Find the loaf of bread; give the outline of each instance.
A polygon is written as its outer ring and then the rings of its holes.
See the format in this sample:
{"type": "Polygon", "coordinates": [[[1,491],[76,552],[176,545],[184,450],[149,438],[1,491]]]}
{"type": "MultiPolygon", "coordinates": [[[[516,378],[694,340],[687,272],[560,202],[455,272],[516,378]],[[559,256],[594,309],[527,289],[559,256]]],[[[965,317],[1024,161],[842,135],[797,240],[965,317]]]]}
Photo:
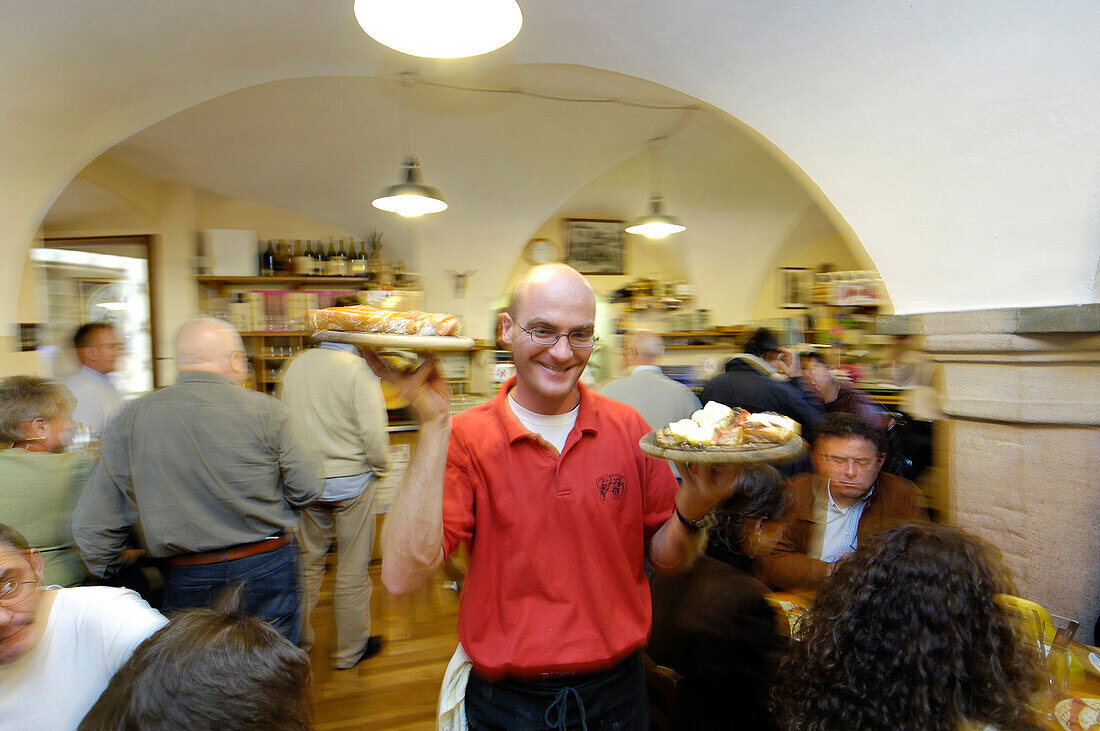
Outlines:
{"type": "Polygon", "coordinates": [[[454,316],[446,314],[426,313],[415,310],[404,312],[393,312],[382,310],[366,305],[336,307],[319,310],[310,310],[308,314],[308,324],[314,331],[325,330],[348,332],[394,334],[403,335],[454,336],[460,334],[460,324],[454,316]]]}

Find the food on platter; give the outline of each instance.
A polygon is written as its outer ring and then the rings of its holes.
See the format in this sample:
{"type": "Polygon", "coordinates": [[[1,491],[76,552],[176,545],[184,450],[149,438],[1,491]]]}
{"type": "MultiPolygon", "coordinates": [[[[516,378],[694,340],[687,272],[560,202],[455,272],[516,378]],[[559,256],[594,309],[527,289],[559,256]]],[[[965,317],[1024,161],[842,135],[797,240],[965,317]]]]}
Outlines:
{"type": "Polygon", "coordinates": [[[366,305],[347,306],[308,311],[308,322],[311,329],[343,332],[425,336],[456,336],[460,334],[460,324],[456,317],[448,314],[428,313],[412,310],[404,312],[393,312],[379,309],[366,305]]]}
{"type": "Polygon", "coordinates": [[[1058,702],[1055,707],[1055,716],[1060,724],[1068,731],[1087,731],[1100,724],[1100,699],[1088,698],[1084,699],[1073,697],[1058,702]]]}
{"type": "Polygon", "coordinates": [[[800,434],[800,425],[789,417],[769,412],[750,414],[742,426],[742,439],[744,443],[782,443],[800,434]]]}
{"type": "Polygon", "coordinates": [[[800,425],[788,417],[771,413],[752,414],[742,409],[733,409],[711,400],[703,409],[695,411],[690,418],[677,421],[655,432],[655,445],[667,448],[687,448],[706,449],[740,447],[763,444],[783,444],[800,435],[800,425]]]}

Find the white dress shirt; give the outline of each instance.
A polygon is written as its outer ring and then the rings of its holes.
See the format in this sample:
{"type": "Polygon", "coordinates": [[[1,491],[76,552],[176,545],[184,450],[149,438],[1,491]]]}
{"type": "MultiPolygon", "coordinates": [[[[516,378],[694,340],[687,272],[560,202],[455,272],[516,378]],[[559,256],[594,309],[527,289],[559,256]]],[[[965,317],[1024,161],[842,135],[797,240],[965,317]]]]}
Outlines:
{"type": "Polygon", "coordinates": [[[68,379],[66,384],[77,401],[72,417],[73,421],[84,426],[91,432],[91,439],[99,441],[113,418],[122,408],[124,404],[123,398],[108,377],[86,366],[82,365],[79,371],[68,379]]]}
{"type": "Polygon", "coordinates": [[[858,526],[867,500],[873,492],[873,488],[862,498],[854,504],[846,508],[842,508],[835,501],[827,484],[826,489],[828,501],[825,526],[820,558],[823,562],[834,563],[847,553],[855,550],[858,546],[858,526]]]}

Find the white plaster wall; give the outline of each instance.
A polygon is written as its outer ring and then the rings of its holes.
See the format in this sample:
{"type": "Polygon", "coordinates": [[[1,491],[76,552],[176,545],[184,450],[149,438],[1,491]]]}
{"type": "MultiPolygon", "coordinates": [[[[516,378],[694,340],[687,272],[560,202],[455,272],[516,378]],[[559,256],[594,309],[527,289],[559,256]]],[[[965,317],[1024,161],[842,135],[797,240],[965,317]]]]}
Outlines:
{"type": "MultiPolygon", "coordinates": [[[[858,1],[814,4],[752,0],[743,3],[563,0],[528,4],[523,34],[487,63],[508,61],[573,63],[618,71],[676,88],[728,111],[776,145],[839,212],[838,229],[849,224],[887,281],[897,312],[964,310],[986,307],[1088,302],[1093,299],[1100,248],[1098,190],[1100,139],[1097,135],[1100,4],[1086,0],[1047,4],[1010,0],[1001,3],[923,4],[858,1]]],[[[22,258],[46,209],[72,176],[104,149],[173,112],[244,86],[297,75],[392,74],[401,64],[363,39],[346,3],[214,2],[55,0],[47,3],[7,3],[0,10],[0,126],[0,249],[22,258]]],[[[16,309],[19,269],[0,270],[0,320],[7,325],[16,309]]],[[[528,224],[532,229],[545,219],[545,210],[528,224]]],[[[505,264],[492,273],[503,279],[505,264]]]]}

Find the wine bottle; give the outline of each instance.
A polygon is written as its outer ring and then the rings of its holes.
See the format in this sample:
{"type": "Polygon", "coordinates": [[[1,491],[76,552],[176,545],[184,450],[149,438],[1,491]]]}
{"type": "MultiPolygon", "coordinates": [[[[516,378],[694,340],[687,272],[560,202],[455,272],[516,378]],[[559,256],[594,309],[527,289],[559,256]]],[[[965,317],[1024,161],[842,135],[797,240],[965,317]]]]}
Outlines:
{"type": "Polygon", "coordinates": [[[344,239],[340,239],[336,254],[334,272],[335,276],[346,276],[348,273],[348,255],[345,247],[345,243],[344,239]]]}
{"type": "Polygon", "coordinates": [[[301,246],[301,240],[295,240],[292,263],[293,273],[298,276],[308,276],[311,266],[311,260],[307,253],[303,253],[301,246]]]}
{"type": "Polygon", "coordinates": [[[367,257],[365,249],[365,240],[360,240],[360,248],[358,252],[355,251],[353,245],[352,250],[351,259],[349,263],[349,268],[351,276],[365,276],[367,272],[367,257]]]}
{"type": "Polygon", "coordinates": [[[330,237],[324,268],[324,274],[327,276],[336,276],[338,267],[336,247],[334,239],[330,237]]]}
{"type": "Polygon", "coordinates": [[[305,258],[305,270],[303,273],[304,276],[312,276],[316,274],[316,269],[317,265],[316,256],[312,248],[313,243],[312,240],[307,240],[305,246],[303,254],[305,258]]]}
{"type": "Polygon", "coordinates": [[[279,240],[276,250],[275,269],[277,275],[288,275],[291,271],[291,259],[288,246],[285,240],[279,240]]]}
{"type": "Polygon", "coordinates": [[[318,242],[316,253],[316,267],[317,275],[322,276],[326,276],[329,272],[328,257],[325,251],[323,240],[318,242]]]}
{"type": "Polygon", "coordinates": [[[262,276],[274,276],[275,272],[275,263],[276,257],[272,240],[268,240],[265,251],[264,249],[260,255],[259,262],[259,274],[262,276]]]}

